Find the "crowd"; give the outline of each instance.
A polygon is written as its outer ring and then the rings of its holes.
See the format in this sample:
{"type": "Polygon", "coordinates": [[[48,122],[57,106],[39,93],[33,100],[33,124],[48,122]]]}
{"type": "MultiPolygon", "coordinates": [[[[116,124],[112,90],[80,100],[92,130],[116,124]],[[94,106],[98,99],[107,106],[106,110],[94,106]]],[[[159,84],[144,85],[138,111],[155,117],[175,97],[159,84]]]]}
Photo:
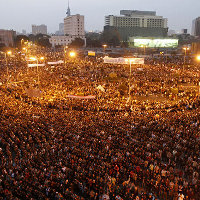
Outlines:
{"type": "MultiPolygon", "coordinates": [[[[0,76],[1,83],[0,88],[0,172],[0,199],[7,200],[30,199],[38,199],[115,200],[151,200],[155,199],[172,200],[200,200],[200,183],[199,178],[200,168],[199,141],[200,126],[199,71],[198,65],[192,65],[184,68],[180,65],[175,63],[167,64],[156,62],[142,66],[133,66],[131,77],[129,77],[129,66],[104,64],[101,59],[96,60],[72,58],[66,59],[65,64],[58,66],[48,66],[39,69],[39,83],[37,79],[38,73],[35,69],[26,70],[26,63],[18,57],[17,61],[10,60],[9,74],[11,74],[8,79],[3,60],[1,64],[2,72],[0,76]],[[42,97],[29,97],[24,88],[40,88],[42,97]],[[68,94],[81,96],[94,95],[96,99],[79,99],[67,98],[68,94]],[[129,83],[131,83],[131,95],[128,99],[128,91],[129,83]]],[[[46,52],[45,59],[52,60],[63,59],[63,53],[46,52]]]]}

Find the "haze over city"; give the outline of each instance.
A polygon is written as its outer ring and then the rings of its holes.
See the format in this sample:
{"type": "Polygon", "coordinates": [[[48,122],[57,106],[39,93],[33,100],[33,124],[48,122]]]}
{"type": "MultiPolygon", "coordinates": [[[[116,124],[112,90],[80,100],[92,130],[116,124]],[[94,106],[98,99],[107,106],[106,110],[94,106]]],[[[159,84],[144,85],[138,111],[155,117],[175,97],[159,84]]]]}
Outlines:
{"type": "MultiPolygon", "coordinates": [[[[168,28],[174,30],[179,31],[184,28],[188,29],[188,32],[191,32],[192,20],[199,16],[200,1],[196,0],[169,0],[165,1],[161,0],[128,0],[124,1],[118,0],[103,0],[99,1],[87,0],[74,0],[69,2],[70,4],[71,14],[80,14],[85,16],[85,27],[86,31],[97,30],[103,31],[104,21],[104,17],[107,15],[119,15],[120,11],[124,9],[135,10],[147,10],[156,11],[158,15],[168,19],[168,28]]],[[[31,32],[31,24],[46,24],[48,28],[48,33],[54,33],[58,28],[58,24],[63,22],[63,18],[66,17],[66,13],[68,5],[68,0],[42,0],[44,1],[36,0],[32,1],[22,0],[0,0],[1,5],[0,10],[0,16],[1,20],[0,29],[13,29],[19,32],[24,28],[27,32],[31,32]]]]}

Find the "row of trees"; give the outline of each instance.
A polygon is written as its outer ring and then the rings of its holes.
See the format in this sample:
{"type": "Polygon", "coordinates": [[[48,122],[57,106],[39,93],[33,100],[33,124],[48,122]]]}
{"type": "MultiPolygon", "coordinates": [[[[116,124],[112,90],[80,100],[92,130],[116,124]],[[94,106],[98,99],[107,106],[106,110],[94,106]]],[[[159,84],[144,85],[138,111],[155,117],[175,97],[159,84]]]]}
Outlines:
{"type": "MultiPolygon", "coordinates": [[[[86,33],[86,41],[87,47],[102,47],[103,44],[106,44],[113,47],[120,46],[120,39],[118,34],[114,32],[111,33],[107,31],[105,31],[101,33],[86,33]]],[[[18,35],[15,39],[15,47],[16,47],[20,48],[22,39],[25,41],[31,41],[36,44],[43,47],[51,47],[51,45],[49,41],[50,36],[49,35],[39,34],[35,35],[31,34],[27,36],[25,35],[18,35]]],[[[85,42],[81,38],[77,38],[68,46],[73,47],[80,47],[84,46],[85,42]]]]}
{"type": "MultiPolygon", "coordinates": [[[[120,38],[117,32],[113,32],[105,31],[101,33],[86,33],[86,43],[87,47],[102,47],[103,44],[107,44],[107,45],[115,47],[118,46],[127,46],[127,44],[121,44],[120,42],[120,38]]],[[[40,34],[35,35],[31,34],[27,36],[25,35],[17,35],[15,39],[14,40],[14,47],[21,48],[22,44],[22,39],[25,41],[33,42],[35,44],[42,47],[51,47],[51,45],[49,41],[50,35],[40,34]]],[[[82,47],[85,45],[85,41],[80,38],[76,38],[70,45],[69,43],[69,47],[82,47]]],[[[5,45],[0,41],[0,48],[5,48],[5,45]]]]}

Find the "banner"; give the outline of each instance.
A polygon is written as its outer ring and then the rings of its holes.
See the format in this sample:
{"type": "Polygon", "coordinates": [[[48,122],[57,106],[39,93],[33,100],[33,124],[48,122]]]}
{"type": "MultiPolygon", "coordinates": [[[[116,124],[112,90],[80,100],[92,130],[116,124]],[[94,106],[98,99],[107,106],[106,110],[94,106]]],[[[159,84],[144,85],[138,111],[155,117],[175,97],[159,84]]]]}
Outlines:
{"type": "Polygon", "coordinates": [[[63,64],[65,62],[61,60],[58,61],[50,62],[46,63],[50,65],[59,64],[63,64]]]}
{"type": "Polygon", "coordinates": [[[71,95],[67,95],[68,98],[83,99],[95,99],[95,96],[91,95],[85,96],[71,95]]]}
{"type": "Polygon", "coordinates": [[[113,64],[144,64],[144,58],[125,58],[121,57],[117,58],[112,58],[107,56],[102,59],[104,59],[104,63],[113,64]]]}
{"type": "Polygon", "coordinates": [[[41,67],[45,66],[45,64],[28,64],[28,67],[38,67],[36,66],[41,67]]]}

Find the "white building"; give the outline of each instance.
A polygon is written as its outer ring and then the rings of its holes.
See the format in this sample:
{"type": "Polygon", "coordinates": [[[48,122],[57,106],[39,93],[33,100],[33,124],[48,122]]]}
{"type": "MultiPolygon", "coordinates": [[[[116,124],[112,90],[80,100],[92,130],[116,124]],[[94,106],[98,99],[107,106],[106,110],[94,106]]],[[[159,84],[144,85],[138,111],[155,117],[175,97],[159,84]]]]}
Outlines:
{"type": "Polygon", "coordinates": [[[67,16],[64,20],[64,34],[66,35],[70,35],[78,37],[82,37],[85,36],[84,23],[84,16],[83,16],[79,14],[75,15],[67,16]]]}
{"type": "Polygon", "coordinates": [[[41,25],[32,25],[32,33],[33,35],[42,34],[47,34],[47,26],[43,24],[41,25]]]}
{"type": "Polygon", "coordinates": [[[105,16],[105,26],[124,27],[137,27],[156,28],[167,28],[167,19],[162,17],[163,16],[156,16],[156,12],[152,11],[146,11],[128,10],[121,10],[120,12],[121,16],[115,16],[113,15],[105,16]]]}
{"type": "MultiPolygon", "coordinates": [[[[51,36],[51,38],[49,40],[53,47],[58,46],[56,45],[67,46],[70,44],[71,44],[72,41],[76,39],[74,38],[78,38],[75,36],[51,36]]],[[[79,38],[83,39],[86,43],[86,40],[84,36],[80,36],[79,38]]]]}
{"type": "Polygon", "coordinates": [[[59,32],[63,32],[62,31],[63,28],[64,35],[60,35],[52,36],[49,40],[53,47],[58,46],[56,45],[67,46],[72,43],[71,42],[77,38],[80,38],[84,40],[86,45],[85,31],[84,28],[84,16],[83,16],[79,14],[75,15],[71,15],[71,12],[69,6],[69,1],[68,3],[67,16],[68,17],[64,18],[64,25],[62,24],[59,25],[59,32]]]}

